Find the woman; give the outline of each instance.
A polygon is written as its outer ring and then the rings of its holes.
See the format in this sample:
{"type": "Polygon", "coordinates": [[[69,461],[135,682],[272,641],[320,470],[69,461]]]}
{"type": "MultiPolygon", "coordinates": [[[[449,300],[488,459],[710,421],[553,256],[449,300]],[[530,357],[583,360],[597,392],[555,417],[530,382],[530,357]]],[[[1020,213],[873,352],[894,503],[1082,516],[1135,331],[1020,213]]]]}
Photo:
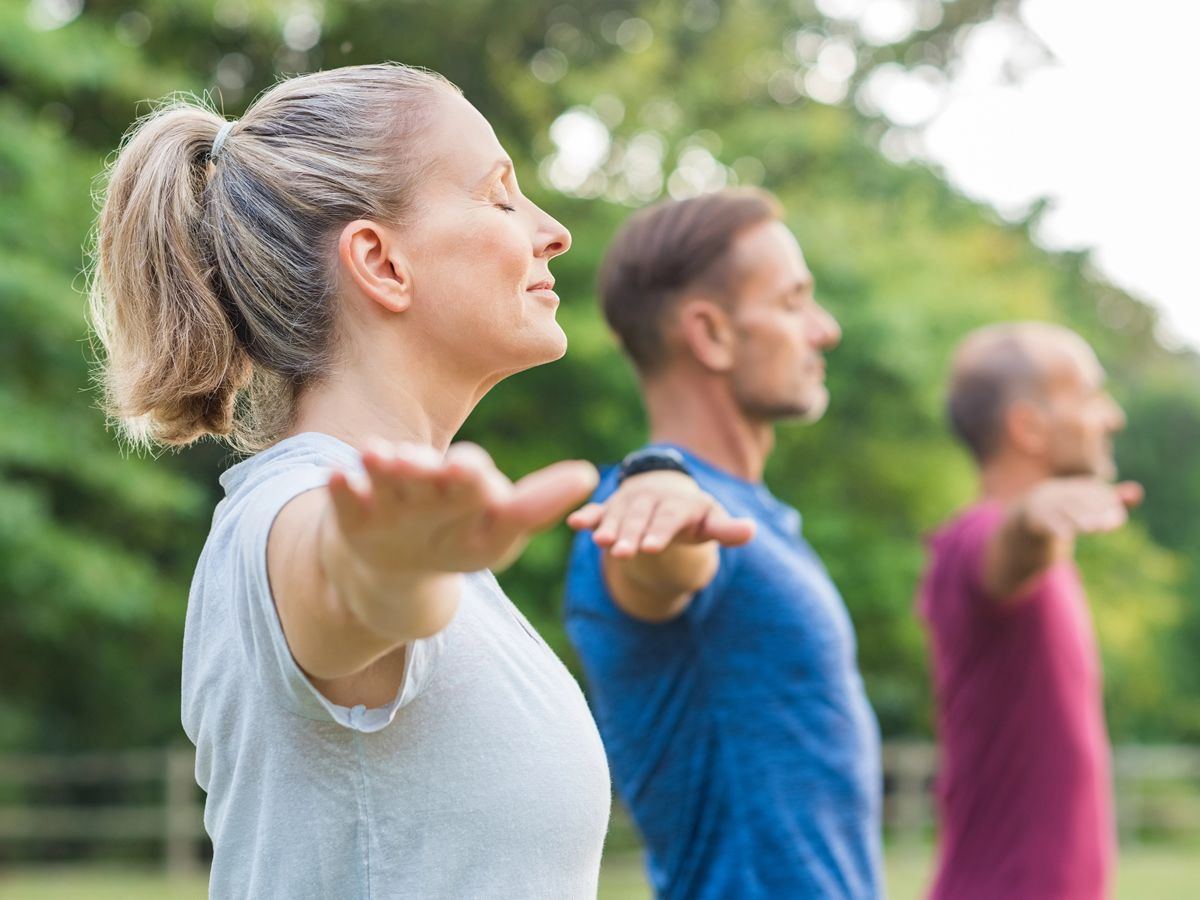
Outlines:
{"type": "Polygon", "coordinates": [[[216,897],[594,897],[611,793],[598,733],[575,682],[485,570],[513,559],[531,531],[549,525],[590,492],[596,475],[587,463],[560,463],[512,485],[479,448],[449,442],[479,399],[504,376],[560,357],[566,348],[548,263],[570,247],[569,232],[520,193],[512,165],[485,119],[441,77],[396,64],[310,74],[277,84],[233,124],[195,103],[176,100],[135,127],[113,165],[97,230],[92,317],[106,351],[104,378],[110,407],[134,442],[180,446],[212,434],[255,454],[229,470],[190,594],[184,640],[182,721],[197,750],[197,779],[208,794],[204,820],[215,845],[210,892],[216,897]]]}

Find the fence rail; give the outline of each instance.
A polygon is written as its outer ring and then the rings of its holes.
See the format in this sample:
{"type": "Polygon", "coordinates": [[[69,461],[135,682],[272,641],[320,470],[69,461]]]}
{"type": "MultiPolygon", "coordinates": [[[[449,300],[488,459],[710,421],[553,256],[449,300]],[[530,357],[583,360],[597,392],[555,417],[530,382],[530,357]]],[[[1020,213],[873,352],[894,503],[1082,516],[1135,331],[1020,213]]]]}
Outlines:
{"type": "MultiPolygon", "coordinates": [[[[52,756],[0,754],[0,859],[8,857],[22,845],[34,848],[55,842],[76,842],[90,846],[118,842],[145,842],[160,848],[165,866],[173,875],[202,868],[209,851],[202,823],[203,800],[194,780],[194,750],[185,744],[162,749],[52,756]],[[90,789],[102,792],[105,800],[62,802],[61,794],[90,789]],[[124,800],[139,793],[150,793],[153,799],[124,800]],[[52,802],[38,799],[47,792],[56,798],[52,802]]],[[[1172,745],[1124,745],[1114,750],[1114,780],[1119,832],[1122,843],[1129,846],[1148,835],[1200,836],[1200,747],[1172,745]]],[[[896,842],[918,842],[931,835],[934,825],[932,789],[937,763],[937,748],[930,743],[893,741],[883,744],[884,826],[896,842]]]]}

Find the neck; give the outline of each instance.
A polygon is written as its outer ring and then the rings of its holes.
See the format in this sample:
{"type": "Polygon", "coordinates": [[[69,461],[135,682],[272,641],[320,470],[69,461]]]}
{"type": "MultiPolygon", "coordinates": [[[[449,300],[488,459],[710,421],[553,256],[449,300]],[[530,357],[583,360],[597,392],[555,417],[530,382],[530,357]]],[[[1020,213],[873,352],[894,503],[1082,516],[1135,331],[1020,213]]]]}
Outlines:
{"type": "Polygon", "coordinates": [[[676,372],[668,372],[642,384],[649,423],[651,442],[677,444],[724,470],[752,483],[761,481],[766,461],[774,445],[774,427],[771,422],[751,420],[735,402],[723,380],[709,376],[694,377],[676,372]]]}
{"type": "Polygon", "coordinates": [[[1051,476],[1044,465],[1034,460],[1023,457],[1005,455],[984,463],[980,470],[980,498],[984,500],[1005,503],[1010,502],[1025,494],[1038,484],[1051,476]]]}
{"type": "Polygon", "coordinates": [[[362,451],[371,438],[424,444],[444,453],[474,407],[495,381],[482,383],[431,368],[398,370],[394,361],[411,357],[396,353],[382,353],[378,359],[361,358],[303,392],[297,403],[297,411],[291,434],[313,431],[331,434],[362,451]]]}

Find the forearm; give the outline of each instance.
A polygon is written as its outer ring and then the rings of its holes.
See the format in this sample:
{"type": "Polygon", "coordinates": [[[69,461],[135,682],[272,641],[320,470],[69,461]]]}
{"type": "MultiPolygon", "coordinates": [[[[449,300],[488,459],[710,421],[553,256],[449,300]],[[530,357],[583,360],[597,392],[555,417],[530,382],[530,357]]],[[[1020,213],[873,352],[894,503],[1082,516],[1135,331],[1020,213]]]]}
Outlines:
{"type": "Polygon", "coordinates": [[[715,541],[701,544],[683,544],[670,547],[658,554],[641,553],[631,558],[620,558],[607,551],[603,555],[603,567],[605,579],[614,598],[621,607],[634,616],[649,620],[662,620],[680,614],[691,596],[711,583],[719,565],[719,551],[715,541]]]}
{"type": "Polygon", "coordinates": [[[367,558],[355,553],[339,539],[333,527],[327,525],[322,538],[321,566],[331,618],[339,625],[353,631],[356,624],[367,633],[393,645],[431,636],[447,626],[456,612],[461,592],[462,574],[421,570],[384,560],[367,558]]]}

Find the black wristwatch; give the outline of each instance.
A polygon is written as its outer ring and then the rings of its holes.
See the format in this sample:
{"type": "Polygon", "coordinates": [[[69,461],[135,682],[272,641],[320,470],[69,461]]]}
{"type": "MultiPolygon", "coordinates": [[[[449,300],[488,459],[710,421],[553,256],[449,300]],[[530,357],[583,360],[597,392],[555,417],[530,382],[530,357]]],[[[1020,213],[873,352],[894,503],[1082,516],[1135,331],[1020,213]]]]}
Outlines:
{"type": "Polygon", "coordinates": [[[671,447],[650,447],[634,451],[625,457],[619,467],[618,484],[635,475],[653,471],[676,471],[691,477],[691,473],[682,454],[671,447]]]}

